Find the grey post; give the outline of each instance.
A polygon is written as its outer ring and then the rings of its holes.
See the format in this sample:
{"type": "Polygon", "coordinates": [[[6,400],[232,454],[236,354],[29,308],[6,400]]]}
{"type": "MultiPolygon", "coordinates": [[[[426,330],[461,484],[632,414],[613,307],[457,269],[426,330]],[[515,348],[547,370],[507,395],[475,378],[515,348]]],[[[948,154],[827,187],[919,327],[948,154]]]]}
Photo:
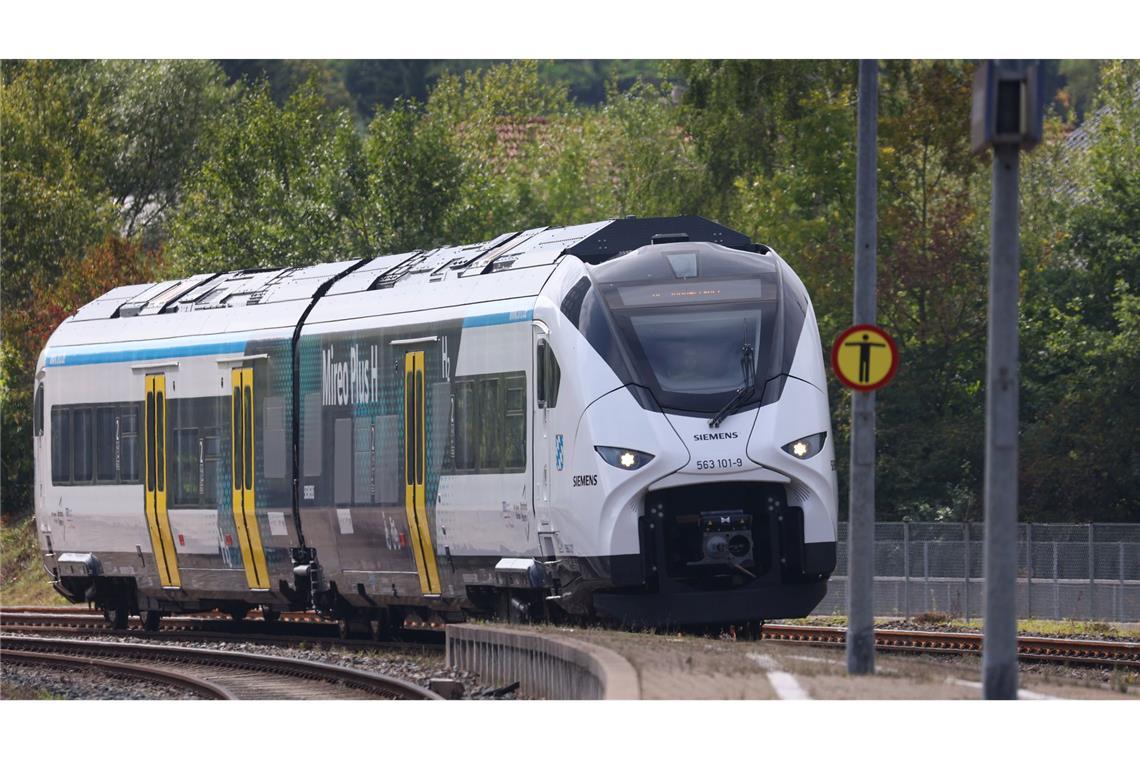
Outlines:
{"type": "Polygon", "coordinates": [[[1032,523],[1026,523],[1026,565],[1027,571],[1026,590],[1027,606],[1026,604],[1027,618],[1033,618],[1032,602],[1033,594],[1034,566],[1033,561],[1032,523]]]}
{"type": "MultiPolygon", "coordinates": [[[[847,667],[850,674],[872,674],[874,669],[873,588],[874,564],[875,479],[875,392],[853,391],[848,532],[848,626],[846,638],[847,667]]],[[[874,324],[876,320],[877,170],[877,60],[862,60],[859,66],[854,306],[855,324],[874,324]]]]}
{"type": "Polygon", "coordinates": [[[904,568],[904,618],[909,620],[911,616],[910,605],[910,563],[909,540],[909,520],[904,520],[903,525],[903,546],[904,556],[903,560],[904,568]]]}
{"type": "Polygon", "coordinates": [[[1089,620],[1096,620],[1096,615],[1095,598],[1096,594],[1095,573],[1095,553],[1094,530],[1094,524],[1090,522],[1088,528],[1088,562],[1089,584],[1089,620]]]}
{"type": "Polygon", "coordinates": [[[1016,544],[1017,517],[1018,355],[1019,240],[1018,227],[1018,189],[1019,149],[1017,145],[995,145],[992,170],[991,255],[989,279],[985,480],[985,570],[986,594],[983,657],[984,695],[986,699],[1016,699],[1018,688],[1015,588],[1016,580],[1016,544]]]}
{"type": "Polygon", "coordinates": [[[977,66],[971,120],[971,146],[976,153],[992,147],[992,188],[986,390],[985,511],[985,590],[983,658],[983,692],[986,699],[1017,699],[1018,669],[1016,652],[1017,484],[1019,363],[1018,359],[1019,237],[1018,204],[1019,154],[1041,142],[1043,90],[1039,64],[1020,61],[988,61],[977,66]]]}
{"type": "Polygon", "coordinates": [[[970,567],[971,563],[969,522],[967,521],[963,523],[964,540],[964,618],[969,621],[970,615],[970,567]]]}

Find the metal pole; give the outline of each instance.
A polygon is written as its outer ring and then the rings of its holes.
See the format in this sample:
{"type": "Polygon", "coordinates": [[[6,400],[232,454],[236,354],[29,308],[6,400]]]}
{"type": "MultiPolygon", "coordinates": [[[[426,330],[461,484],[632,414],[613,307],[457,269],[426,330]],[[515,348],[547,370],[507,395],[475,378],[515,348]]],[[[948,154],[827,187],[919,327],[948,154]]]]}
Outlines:
{"type": "Polygon", "coordinates": [[[1017,699],[1018,685],[1015,594],[1017,554],[1009,549],[1016,546],[1017,516],[1017,456],[1019,371],[1018,366],[1018,335],[1019,257],[1018,198],[1019,147],[1015,145],[995,145],[993,153],[987,361],[985,485],[985,556],[986,594],[983,657],[984,698],[989,699],[1017,699]]]}
{"type": "Polygon", "coordinates": [[[964,539],[964,618],[969,621],[970,615],[970,569],[971,559],[969,522],[963,523],[964,539]]]}
{"type": "Polygon", "coordinates": [[[904,616],[908,621],[911,615],[910,608],[910,594],[909,590],[910,580],[909,534],[909,522],[903,521],[903,528],[904,564],[904,616]]]}
{"type": "MultiPolygon", "coordinates": [[[[848,546],[848,625],[846,640],[847,666],[849,674],[870,674],[874,672],[873,587],[874,561],[874,542],[875,392],[853,391],[852,396],[852,429],[851,436],[848,546]]],[[[862,60],[859,69],[854,305],[855,324],[874,324],[876,320],[877,110],[877,60],[862,60]]]]}
{"type": "Polygon", "coordinates": [[[1094,531],[1094,524],[1090,522],[1088,528],[1088,561],[1089,583],[1089,620],[1095,620],[1095,595],[1096,588],[1095,583],[1095,554],[1094,531]]]}
{"type": "Polygon", "coordinates": [[[1032,522],[1026,524],[1026,555],[1027,577],[1026,588],[1027,586],[1027,618],[1033,618],[1032,605],[1033,585],[1034,573],[1033,554],[1032,531],[1032,522]]]}

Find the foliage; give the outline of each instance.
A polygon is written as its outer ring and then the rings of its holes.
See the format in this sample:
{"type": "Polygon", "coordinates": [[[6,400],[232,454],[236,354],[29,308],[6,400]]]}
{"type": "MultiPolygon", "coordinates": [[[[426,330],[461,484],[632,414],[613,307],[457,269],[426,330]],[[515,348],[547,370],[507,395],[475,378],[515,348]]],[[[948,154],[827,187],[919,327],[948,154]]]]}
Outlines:
{"type": "Polygon", "coordinates": [[[354,258],[375,253],[366,246],[367,237],[346,221],[355,214],[361,173],[359,138],[346,111],[329,111],[314,85],[305,85],[279,109],[264,86],[245,92],[236,107],[228,110],[210,130],[211,156],[186,182],[185,195],[174,218],[168,257],[173,271],[182,274],[229,269],[296,266],[322,260],[354,258]]]}
{"type": "Polygon", "coordinates": [[[1050,520],[1085,519],[1092,504],[1102,520],[1136,519],[1140,472],[1140,97],[1140,63],[1114,63],[1104,68],[1098,116],[1087,153],[1074,160],[1078,174],[1073,191],[1081,200],[1073,205],[1049,266],[1029,273],[1024,324],[1027,361],[1024,376],[1027,414],[1021,482],[1025,500],[1040,509],[1050,520]]]}

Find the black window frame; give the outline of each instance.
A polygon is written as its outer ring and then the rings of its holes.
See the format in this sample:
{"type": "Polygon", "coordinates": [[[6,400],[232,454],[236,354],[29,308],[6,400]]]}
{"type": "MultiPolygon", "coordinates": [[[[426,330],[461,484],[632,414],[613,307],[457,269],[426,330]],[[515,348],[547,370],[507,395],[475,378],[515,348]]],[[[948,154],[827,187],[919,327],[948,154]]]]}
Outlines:
{"type": "Polygon", "coordinates": [[[529,456],[526,391],[528,373],[517,371],[463,376],[453,379],[451,425],[449,450],[453,452],[449,464],[442,469],[452,474],[518,474],[527,472],[529,456]],[[522,426],[521,464],[511,457],[511,446],[505,435],[508,423],[517,417],[522,426]],[[509,397],[512,391],[521,391],[521,408],[508,415],[509,397]]]}
{"type": "Polygon", "coordinates": [[[51,481],[53,486],[144,485],[144,473],[138,463],[144,458],[142,437],[138,429],[142,412],[143,402],[110,402],[106,403],[51,405],[49,414],[52,426],[51,481]],[[110,411],[112,422],[113,440],[110,444],[114,478],[101,477],[99,461],[108,442],[99,440],[99,421],[102,414],[110,411]],[[76,478],[76,467],[79,439],[75,432],[75,420],[80,414],[89,416],[90,421],[84,443],[90,463],[90,478],[76,478]],[[137,472],[134,478],[124,477],[122,447],[124,440],[133,440],[137,472]],[[122,419],[132,415],[135,421],[135,431],[124,435],[122,419]],[[67,478],[59,477],[60,456],[65,457],[67,465],[67,478]],[[66,432],[61,426],[66,425],[66,432]],[[66,417],[66,423],[61,422],[66,417]]]}
{"type": "Polygon", "coordinates": [[[44,384],[41,382],[37,384],[34,399],[33,413],[34,421],[34,437],[41,437],[44,435],[45,420],[45,413],[44,384]]]}

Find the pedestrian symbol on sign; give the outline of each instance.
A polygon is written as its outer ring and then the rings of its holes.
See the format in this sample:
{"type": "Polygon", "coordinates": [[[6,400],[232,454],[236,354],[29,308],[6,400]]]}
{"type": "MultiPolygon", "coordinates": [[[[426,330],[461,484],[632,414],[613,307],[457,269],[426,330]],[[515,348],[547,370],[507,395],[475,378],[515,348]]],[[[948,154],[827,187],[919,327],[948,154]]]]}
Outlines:
{"type": "Polygon", "coordinates": [[[892,338],[882,330],[872,325],[856,325],[843,332],[835,341],[832,351],[832,366],[839,380],[850,388],[863,391],[875,390],[889,382],[897,369],[898,359],[897,348],[892,338]]]}

